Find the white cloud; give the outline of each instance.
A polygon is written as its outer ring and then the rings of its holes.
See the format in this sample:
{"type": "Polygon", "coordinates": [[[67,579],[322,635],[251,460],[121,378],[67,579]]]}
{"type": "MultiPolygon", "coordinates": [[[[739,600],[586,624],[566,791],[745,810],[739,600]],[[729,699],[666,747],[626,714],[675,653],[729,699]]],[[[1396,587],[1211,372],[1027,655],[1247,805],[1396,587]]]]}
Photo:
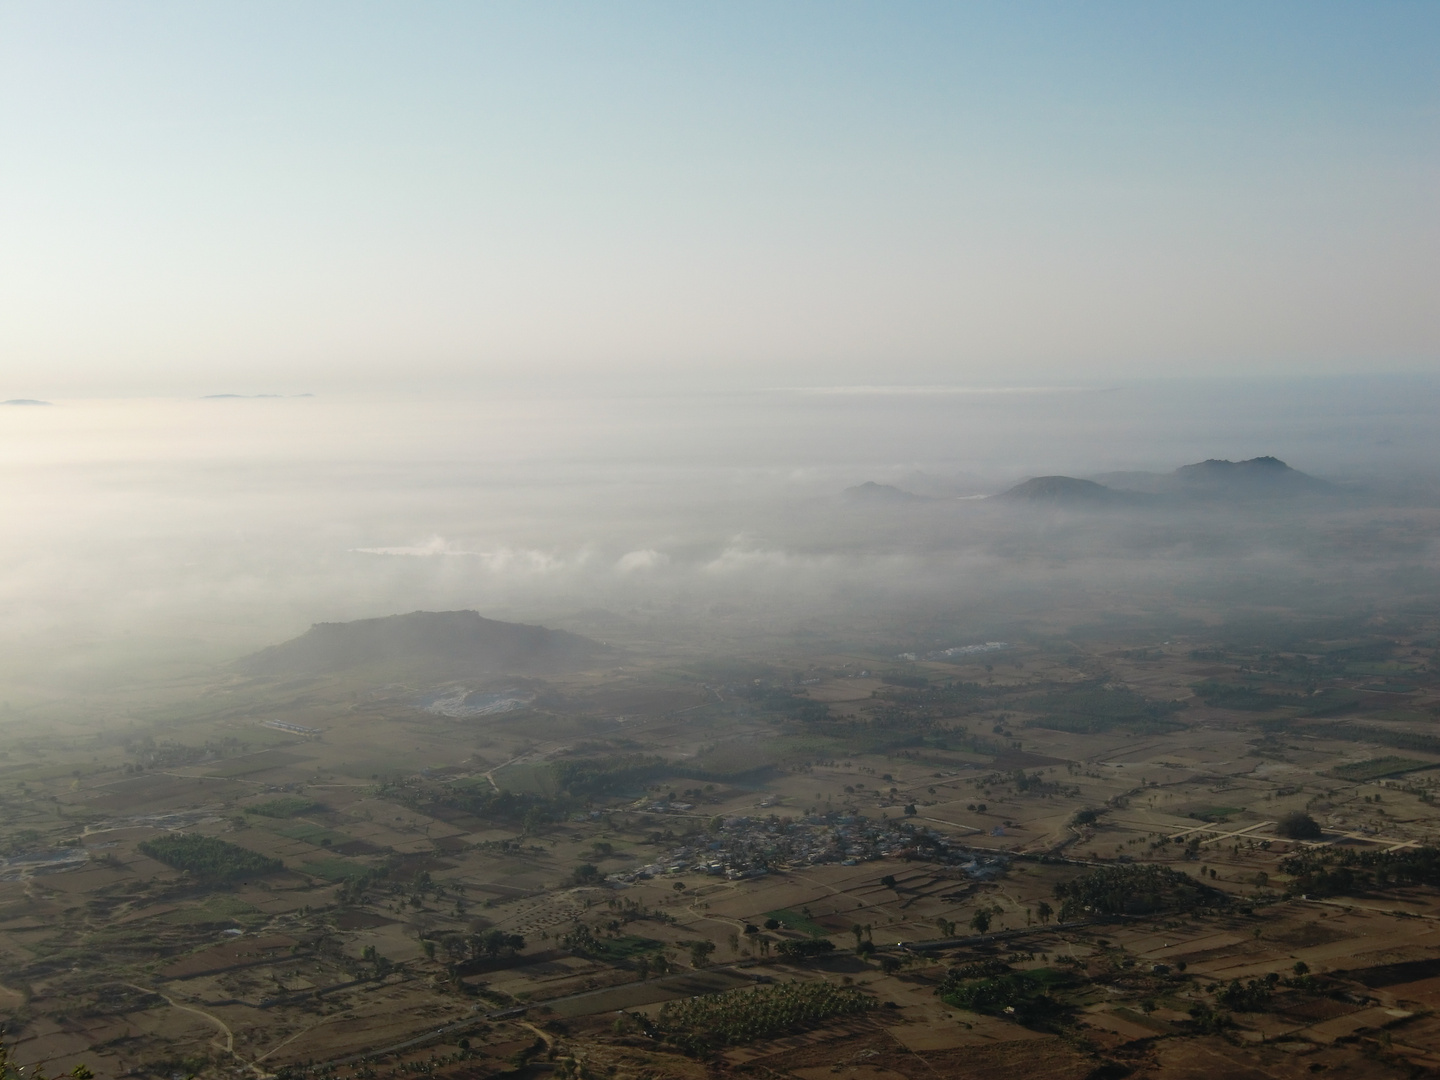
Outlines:
{"type": "Polygon", "coordinates": [[[670,560],[668,556],[656,550],[647,548],[628,552],[619,558],[615,565],[619,572],[628,574],[638,571],[659,568],[669,564],[670,560]]]}

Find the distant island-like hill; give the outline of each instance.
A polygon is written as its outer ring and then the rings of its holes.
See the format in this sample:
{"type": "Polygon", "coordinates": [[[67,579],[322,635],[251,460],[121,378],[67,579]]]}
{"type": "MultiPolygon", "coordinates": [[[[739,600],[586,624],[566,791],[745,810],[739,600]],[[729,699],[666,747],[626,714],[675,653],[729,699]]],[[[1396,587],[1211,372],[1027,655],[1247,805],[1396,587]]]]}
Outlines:
{"type": "Polygon", "coordinates": [[[1071,505],[1171,505],[1184,500],[1226,500],[1239,501],[1309,494],[1327,494],[1337,490],[1334,485],[1294,469],[1276,457],[1266,456],[1240,461],[1213,459],[1181,467],[1170,473],[1131,472],[1103,474],[1087,479],[1059,475],[1031,478],[993,497],[1009,501],[1071,505]]]}
{"type": "Polygon", "coordinates": [[[258,652],[238,662],[240,670],[254,676],[285,677],[328,674],[366,669],[410,672],[436,678],[455,678],[487,674],[543,674],[583,667],[609,653],[609,648],[583,636],[539,626],[486,619],[473,610],[413,613],[339,623],[318,623],[297,638],[258,652]]]}
{"type": "Polygon", "coordinates": [[[1075,504],[1104,504],[1133,503],[1146,498],[1135,493],[1118,491],[1093,481],[1066,476],[1056,475],[1029,479],[999,494],[994,498],[1017,501],[1075,504]]]}
{"type": "Polygon", "coordinates": [[[850,501],[874,503],[915,503],[933,501],[928,498],[892,485],[867,481],[861,484],[844,489],[843,496],[850,501]]]}

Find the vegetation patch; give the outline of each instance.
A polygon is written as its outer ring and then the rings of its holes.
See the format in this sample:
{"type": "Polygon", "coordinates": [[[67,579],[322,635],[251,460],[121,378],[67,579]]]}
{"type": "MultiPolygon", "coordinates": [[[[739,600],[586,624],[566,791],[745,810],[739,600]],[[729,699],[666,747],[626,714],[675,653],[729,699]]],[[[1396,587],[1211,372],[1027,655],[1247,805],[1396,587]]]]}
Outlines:
{"type": "Polygon", "coordinates": [[[521,763],[507,766],[494,772],[493,776],[495,785],[507,793],[544,796],[554,796],[560,788],[550,766],[521,763]]]}
{"type": "Polygon", "coordinates": [[[942,1000],[954,1007],[978,1013],[1009,1017],[1026,1026],[1044,1026],[1053,1022],[1069,1009],[1051,994],[1052,989],[1073,980],[1073,976],[1050,969],[1015,972],[999,961],[982,965],[968,965],[950,972],[939,991],[942,1000]]]}
{"type": "Polygon", "coordinates": [[[741,1045],[803,1032],[837,1017],[863,1013],[875,1007],[874,1000],[859,990],[820,981],[797,981],[692,998],[662,1005],[655,1026],[664,1039],[687,1053],[700,1057],[727,1045],[741,1045]]]}
{"type": "Polygon", "coordinates": [[[1169,867],[1152,864],[1133,864],[1094,869],[1069,882],[1056,885],[1054,891],[1056,898],[1062,901],[1059,917],[1062,922],[1088,915],[1149,914],[1164,911],[1190,911],[1198,908],[1227,906],[1225,894],[1169,867]]]}
{"type": "Polygon", "coordinates": [[[549,765],[555,788],[576,797],[598,796],[638,791],[650,781],[666,773],[668,767],[665,760],[655,755],[627,754],[562,761],[549,765]]]}
{"type": "Polygon", "coordinates": [[[1364,781],[1401,774],[1433,767],[1437,763],[1393,756],[1387,756],[1364,761],[1340,765],[1331,770],[1332,774],[1338,778],[1355,781],[1364,781]]]}
{"type": "Polygon", "coordinates": [[[1063,693],[1047,695],[1027,703],[1028,710],[1041,714],[1039,719],[1029,722],[1027,726],[1083,734],[1101,733],[1117,729],[1144,734],[1160,733],[1174,730],[1182,726],[1170,717],[1184,706],[1181,702],[1152,700],[1127,689],[1092,686],[1063,693]]]}
{"type": "Polygon", "coordinates": [[[1195,694],[1206,704],[1214,707],[1238,711],[1269,711],[1289,705],[1301,704],[1304,700],[1301,696],[1293,694],[1280,694],[1263,691],[1251,686],[1235,685],[1208,680],[1192,686],[1195,694]]]}
{"type": "Polygon", "coordinates": [[[1390,852],[1330,847],[1317,848],[1291,855],[1281,862],[1280,869],[1292,878],[1287,891],[1292,895],[1340,895],[1388,887],[1418,885],[1440,885],[1440,847],[1427,846],[1390,852]]]}
{"type": "Polygon", "coordinates": [[[807,915],[788,909],[782,909],[765,913],[767,919],[774,919],[786,928],[800,931],[808,934],[812,937],[819,938],[829,937],[830,931],[815,922],[807,915]]]}
{"type": "Polygon", "coordinates": [[[802,960],[811,959],[828,954],[833,951],[835,947],[833,943],[827,939],[819,938],[787,939],[779,943],[776,948],[777,953],[783,957],[794,960],[802,960]]]}
{"type": "Polygon", "coordinates": [[[1349,741],[1377,743],[1398,749],[1440,754],[1440,737],[1408,731],[1374,727],[1363,724],[1345,722],[1333,724],[1320,728],[1311,728],[1306,732],[1325,738],[1349,741]]]}
{"type": "Polygon", "coordinates": [[[138,848],[146,855],[170,866],[209,881],[227,881],[273,873],[283,870],[282,862],[226,841],[198,834],[173,833],[142,842],[138,848]]]}

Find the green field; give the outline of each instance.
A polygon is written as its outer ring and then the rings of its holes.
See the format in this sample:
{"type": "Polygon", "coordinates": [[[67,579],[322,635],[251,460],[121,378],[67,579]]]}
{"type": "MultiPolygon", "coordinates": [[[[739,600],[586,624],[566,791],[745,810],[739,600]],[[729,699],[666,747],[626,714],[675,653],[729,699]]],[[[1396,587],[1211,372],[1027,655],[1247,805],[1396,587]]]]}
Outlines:
{"type": "Polygon", "coordinates": [[[802,913],[787,909],[781,909],[775,911],[765,912],[765,919],[773,918],[780,922],[785,928],[801,931],[817,938],[824,938],[829,936],[831,932],[802,913]]]}
{"type": "Polygon", "coordinates": [[[373,868],[363,862],[337,857],[328,859],[306,862],[300,867],[304,872],[331,882],[338,882],[359,878],[373,868]]]}

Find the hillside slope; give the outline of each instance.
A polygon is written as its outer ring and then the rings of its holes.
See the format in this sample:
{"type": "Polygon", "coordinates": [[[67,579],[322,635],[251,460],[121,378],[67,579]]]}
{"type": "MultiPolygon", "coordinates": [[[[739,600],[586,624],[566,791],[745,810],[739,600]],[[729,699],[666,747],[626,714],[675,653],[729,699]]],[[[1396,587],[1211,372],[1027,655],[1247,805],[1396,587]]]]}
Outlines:
{"type": "Polygon", "coordinates": [[[248,656],[238,664],[246,674],[269,677],[324,674],[366,668],[417,670],[433,676],[456,677],[486,673],[534,674],[578,668],[601,657],[610,650],[587,637],[537,626],[489,620],[470,610],[414,613],[342,623],[318,623],[299,637],[248,656]]]}

